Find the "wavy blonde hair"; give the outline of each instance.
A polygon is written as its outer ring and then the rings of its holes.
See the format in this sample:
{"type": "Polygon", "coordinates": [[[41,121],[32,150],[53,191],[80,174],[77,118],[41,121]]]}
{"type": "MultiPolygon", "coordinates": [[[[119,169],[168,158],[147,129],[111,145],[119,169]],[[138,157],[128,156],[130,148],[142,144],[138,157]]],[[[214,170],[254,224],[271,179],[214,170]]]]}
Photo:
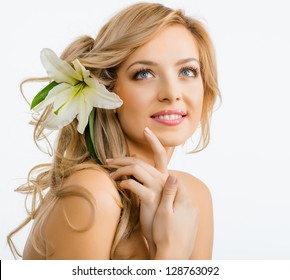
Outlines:
{"type": "MultiPolygon", "coordinates": [[[[182,10],[173,10],[158,3],[138,3],[122,10],[117,14],[106,24],[102,28],[95,39],[85,35],[71,43],[62,54],[61,58],[70,63],[77,58],[90,72],[93,77],[106,86],[108,90],[114,91],[117,79],[117,69],[136,49],[149,41],[167,26],[175,24],[183,25],[191,32],[196,41],[198,48],[201,65],[201,72],[204,89],[204,99],[200,124],[201,128],[201,137],[195,151],[201,150],[208,144],[210,136],[209,126],[215,100],[219,95],[216,64],[213,46],[209,35],[201,22],[185,15],[182,10]]],[[[27,209],[29,216],[23,223],[8,236],[8,240],[10,247],[14,253],[20,255],[12,242],[12,236],[35,217],[44,198],[43,191],[49,189],[56,199],[73,193],[62,187],[63,180],[76,171],[89,168],[106,171],[105,159],[119,156],[125,156],[129,154],[125,138],[117,117],[112,110],[97,109],[95,125],[95,144],[98,156],[103,165],[98,165],[91,161],[85,142],[84,135],[79,134],[76,129],[76,120],[59,131],[52,163],[39,165],[33,168],[29,174],[27,185],[20,187],[18,191],[33,195],[31,209],[27,209]]],[[[111,249],[111,259],[116,258],[116,246],[131,234],[138,224],[138,217],[139,209],[138,200],[135,195],[127,191],[119,190],[122,204],[122,208],[120,220],[111,249]]],[[[44,136],[42,124],[52,107],[47,107],[36,123],[34,135],[36,143],[44,136]]],[[[37,252],[44,254],[38,242],[39,236],[37,237],[41,223],[32,227],[34,232],[33,245],[37,252]]],[[[92,202],[90,196],[84,197],[92,202]]],[[[44,215],[50,214],[48,208],[44,215]]]]}

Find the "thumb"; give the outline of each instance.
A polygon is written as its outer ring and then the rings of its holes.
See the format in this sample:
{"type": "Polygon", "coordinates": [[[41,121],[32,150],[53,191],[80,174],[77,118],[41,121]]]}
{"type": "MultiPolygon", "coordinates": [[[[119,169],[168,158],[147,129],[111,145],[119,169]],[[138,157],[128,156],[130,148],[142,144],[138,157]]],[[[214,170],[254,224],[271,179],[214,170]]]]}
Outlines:
{"type": "Polygon", "coordinates": [[[171,175],[169,175],[166,181],[163,189],[162,198],[160,203],[160,207],[161,206],[167,209],[168,211],[173,212],[173,206],[177,190],[177,178],[171,175]]]}

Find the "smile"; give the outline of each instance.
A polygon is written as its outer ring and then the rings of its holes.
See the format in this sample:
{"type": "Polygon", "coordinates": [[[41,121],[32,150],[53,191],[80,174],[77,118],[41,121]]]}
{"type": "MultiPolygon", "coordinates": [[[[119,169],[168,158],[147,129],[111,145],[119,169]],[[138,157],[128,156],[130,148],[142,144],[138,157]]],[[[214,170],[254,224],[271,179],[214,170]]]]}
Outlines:
{"type": "Polygon", "coordinates": [[[182,118],[182,115],[173,114],[171,115],[162,115],[154,117],[155,118],[169,120],[174,120],[182,118]]]}
{"type": "Polygon", "coordinates": [[[151,116],[151,119],[157,122],[165,125],[169,125],[171,126],[181,124],[179,123],[183,122],[186,117],[186,115],[183,111],[179,110],[166,110],[164,111],[158,112],[151,116]]]}

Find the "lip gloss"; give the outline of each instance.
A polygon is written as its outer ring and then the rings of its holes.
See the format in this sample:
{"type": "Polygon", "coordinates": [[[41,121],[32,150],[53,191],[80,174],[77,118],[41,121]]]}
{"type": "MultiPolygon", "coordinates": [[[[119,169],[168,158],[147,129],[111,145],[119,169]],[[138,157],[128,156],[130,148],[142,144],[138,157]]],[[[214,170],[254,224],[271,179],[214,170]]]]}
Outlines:
{"type": "Polygon", "coordinates": [[[159,123],[166,125],[172,126],[177,125],[183,122],[186,117],[186,115],[183,111],[179,110],[166,110],[155,113],[151,117],[151,119],[159,123]]]}

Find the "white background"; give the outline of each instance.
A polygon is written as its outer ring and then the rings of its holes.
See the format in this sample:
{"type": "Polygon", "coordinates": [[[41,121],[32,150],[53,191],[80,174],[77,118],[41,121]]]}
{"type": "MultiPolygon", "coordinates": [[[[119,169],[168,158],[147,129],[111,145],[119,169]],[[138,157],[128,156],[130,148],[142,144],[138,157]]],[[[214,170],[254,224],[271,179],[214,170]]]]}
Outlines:
{"type": "MultiPolygon", "coordinates": [[[[179,150],[174,156],[170,165],[173,168],[187,171],[204,181],[210,189],[213,197],[215,218],[215,237],[213,259],[290,259],[290,181],[289,177],[290,161],[289,105],[290,27],[289,9],[286,0],[267,1],[193,0],[159,1],[170,7],[184,9],[187,14],[197,17],[205,23],[213,39],[217,53],[220,87],[223,98],[222,106],[214,113],[212,125],[212,139],[208,148],[199,154],[185,155],[185,148],[179,150]]],[[[13,259],[6,242],[6,235],[26,217],[24,209],[24,196],[13,191],[16,187],[25,182],[26,175],[33,165],[50,160],[35,147],[32,137],[32,129],[28,124],[30,117],[29,108],[19,93],[19,84],[25,78],[45,75],[39,59],[39,53],[42,48],[49,47],[59,54],[72,40],[83,34],[96,35],[100,27],[119,9],[137,1],[113,1],[81,0],[54,1],[30,0],[22,1],[10,0],[2,4],[0,21],[1,35],[1,89],[1,137],[0,154],[2,160],[0,182],[0,259],[13,259]]],[[[14,240],[21,251],[27,236],[29,226],[17,235],[14,240]]]]}

